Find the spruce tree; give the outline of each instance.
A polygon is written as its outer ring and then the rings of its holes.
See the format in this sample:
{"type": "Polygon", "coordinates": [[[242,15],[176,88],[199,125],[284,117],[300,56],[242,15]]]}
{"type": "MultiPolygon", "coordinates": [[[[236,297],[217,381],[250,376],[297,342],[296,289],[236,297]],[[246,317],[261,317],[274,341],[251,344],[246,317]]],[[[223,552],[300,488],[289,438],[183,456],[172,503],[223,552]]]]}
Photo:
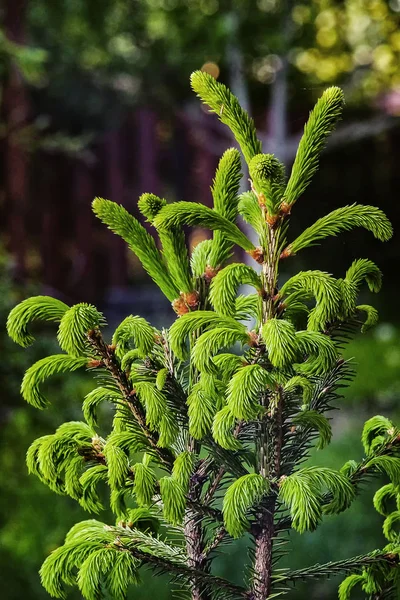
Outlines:
{"type": "Polygon", "coordinates": [[[366,283],[372,293],[380,291],[382,275],[378,267],[367,258],[356,259],[341,279],[319,270],[300,271],[284,282],[278,280],[280,263],[327,237],[361,226],[384,242],[392,236],[392,226],[381,209],[354,203],[320,218],[292,241],[288,233],[289,217],[315,174],[325,142],[341,115],[344,99],[338,87],[327,88],[310,114],[289,178],[278,158],[263,152],[252,121],[229,90],[204,72],[195,72],[190,80],[194,91],[233,133],[250,171],[250,190],[240,195],[241,159],[238,149],[230,148],[222,155],[212,186],[213,208],[194,202],[168,202],[150,193],[143,194],[137,206],[158,235],[159,242],[120,204],[96,197],[93,212],[115,233],[123,238],[172,305],[177,317],[170,328],[158,330],[140,316],[127,315],[107,342],[104,336],[105,319],[95,306],[83,303],[71,307],[51,297],[37,296],[23,301],[12,310],[7,321],[10,338],[24,347],[32,343],[31,321],[42,320],[57,322],[61,353],[41,359],[27,370],[20,389],[26,401],[41,410],[49,404],[41,387],[50,376],[86,368],[94,377],[95,386],[82,403],[84,421],[62,423],[55,432],[35,440],[27,452],[28,470],[57,493],[70,495],[91,515],[89,519],[75,525],[66,535],[65,543],[47,557],[40,572],[43,585],[51,596],[64,599],[67,586],[77,586],[86,600],[125,599],[130,585],[139,586],[142,568],[169,575],[175,587],[192,600],[233,599],[263,600],[289,594],[295,582],[344,574],[338,598],[348,600],[357,586],[370,599],[399,597],[400,431],[386,416],[370,417],[360,434],[366,456],[359,462],[351,459],[339,469],[303,465],[313,447],[324,449],[332,438],[330,411],[338,406],[341,388],[352,379],[352,365],[340,355],[347,338],[376,324],[377,312],[372,306],[357,303],[360,287],[366,283]],[[383,516],[387,546],[363,555],[293,570],[279,566],[289,531],[314,531],[327,515],[337,515],[354,504],[361,487],[382,474],[389,481],[374,495],[374,506],[383,516]],[[245,534],[249,540],[248,566],[239,585],[219,576],[212,567],[217,553],[245,534]],[[183,226],[200,226],[212,230],[212,238],[198,244],[189,257],[183,226]],[[117,522],[104,523],[92,518],[104,508],[104,485],[109,489],[109,502],[117,522]],[[109,403],[114,410],[109,430],[99,432],[98,414],[102,403],[109,403]],[[259,244],[254,245],[235,223],[240,216],[254,229],[259,244]],[[249,255],[246,263],[229,262],[235,245],[249,255]],[[254,289],[247,296],[239,293],[243,284],[254,289]]]}

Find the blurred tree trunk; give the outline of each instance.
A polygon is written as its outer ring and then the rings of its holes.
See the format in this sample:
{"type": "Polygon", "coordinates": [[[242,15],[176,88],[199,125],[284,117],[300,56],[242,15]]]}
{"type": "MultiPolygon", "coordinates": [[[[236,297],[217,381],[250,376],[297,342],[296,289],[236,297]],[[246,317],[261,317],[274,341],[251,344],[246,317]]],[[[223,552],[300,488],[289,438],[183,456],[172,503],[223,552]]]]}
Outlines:
{"type": "MultiPolygon", "coordinates": [[[[5,127],[4,156],[5,208],[7,222],[6,226],[9,240],[8,246],[15,259],[15,276],[22,279],[26,273],[26,250],[27,246],[25,217],[28,199],[28,180],[29,156],[21,141],[21,135],[27,124],[30,111],[28,95],[23,79],[16,65],[11,63],[4,86],[2,111],[5,127]]],[[[25,19],[27,0],[5,0],[4,13],[4,25],[5,35],[12,41],[21,45],[25,43],[25,19]]]]}
{"type": "MultiPolygon", "coordinates": [[[[113,130],[106,134],[104,152],[105,150],[104,164],[106,175],[106,188],[108,192],[108,198],[119,204],[124,204],[124,182],[123,175],[120,136],[118,130],[113,130]]],[[[111,289],[116,290],[122,288],[126,285],[127,261],[126,245],[119,236],[110,236],[110,247],[107,252],[109,257],[110,281],[111,289]]]]}
{"type": "Polygon", "coordinates": [[[93,236],[93,227],[94,217],[91,208],[91,203],[94,197],[94,178],[93,169],[89,161],[79,157],[74,166],[74,199],[76,214],[76,218],[74,222],[74,237],[77,246],[73,246],[74,254],[74,278],[72,288],[73,295],[78,301],[83,298],[94,301],[95,297],[94,288],[94,278],[93,259],[95,246],[93,236]]]}

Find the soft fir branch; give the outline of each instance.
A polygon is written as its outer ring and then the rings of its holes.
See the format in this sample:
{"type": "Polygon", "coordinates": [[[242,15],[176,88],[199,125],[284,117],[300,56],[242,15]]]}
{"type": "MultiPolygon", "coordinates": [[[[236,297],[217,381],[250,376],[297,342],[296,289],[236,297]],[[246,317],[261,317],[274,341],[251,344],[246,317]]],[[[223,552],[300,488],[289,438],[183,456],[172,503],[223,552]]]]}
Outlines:
{"type": "Polygon", "coordinates": [[[317,102],[315,107],[311,112],[304,129],[304,133],[300,141],[288,183],[284,193],[284,202],[291,207],[304,192],[318,168],[320,154],[324,147],[328,136],[333,130],[342,113],[344,98],[342,90],[337,87],[331,87],[326,90],[317,102]]]}
{"type": "Polygon", "coordinates": [[[34,337],[29,332],[27,328],[32,321],[41,320],[59,322],[69,307],[59,300],[45,296],[37,296],[27,299],[17,305],[10,313],[7,320],[7,332],[13,341],[24,347],[31,345],[34,341],[34,337]]]}
{"type": "Polygon", "coordinates": [[[339,471],[323,466],[303,466],[313,447],[323,450],[332,440],[329,412],[338,407],[342,387],[350,384],[354,369],[340,355],[350,336],[377,323],[376,308],[357,302],[363,284],[374,294],[380,290],[383,274],[370,259],[356,258],[341,279],[321,270],[296,272],[282,284],[279,271],[281,259],[354,227],[363,227],[384,242],[392,235],[391,225],[380,209],[356,204],[341,208],[321,218],[288,245],[290,209],[309,185],[327,138],[341,114],[344,93],[337,87],[327,89],[310,114],[287,185],[283,165],[275,155],[263,154],[252,121],[229,89],[204,72],[195,72],[191,80],[193,89],[231,130],[244,155],[250,174],[249,190],[238,196],[241,173],[240,151],[230,148],[221,157],[212,186],[213,208],[192,202],[172,202],[147,192],[138,201],[139,211],[153,228],[155,238],[122,206],[97,197],[92,205],[95,213],[110,230],[123,238],[171,304],[176,317],[170,328],[158,330],[140,316],[127,315],[106,342],[105,319],[95,306],[83,303],[71,307],[44,295],[25,300],[12,310],[6,324],[11,338],[24,347],[35,341],[29,329],[34,321],[59,322],[58,341],[65,353],[43,358],[27,370],[22,383],[22,396],[32,405],[40,409],[48,405],[41,388],[48,378],[84,368],[96,382],[81,404],[85,421],[71,421],[33,442],[27,452],[27,470],[56,493],[70,496],[93,516],[109,506],[117,522],[106,526],[93,518],[73,526],[63,544],[47,557],[40,572],[44,588],[54,597],[65,598],[65,587],[76,585],[86,600],[126,600],[129,585],[139,586],[142,568],[150,568],[155,575],[165,574],[192,600],[234,599],[267,600],[288,593],[292,584],[342,573],[348,576],[338,589],[341,600],[348,600],[357,586],[370,598],[390,598],[399,587],[400,431],[386,416],[368,418],[361,435],[365,456],[360,462],[349,459],[339,471]],[[278,569],[279,562],[290,547],[282,537],[285,530],[314,531],[327,515],[336,515],[349,508],[372,477],[386,478],[374,497],[374,508],[381,514],[387,545],[377,552],[293,571],[278,569]],[[213,561],[218,553],[240,535],[249,537],[251,547],[242,584],[238,585],[215,575],[213,561]],[[213,238],[199,243],[189,256],[184,227],[205,227],[213,232],[213,238]],[[234,262],[227,264],[236,246],[246,251],[260,267],[234,262]],[[254,231],[255,245],[237,226],[239,214],[254,231]],[[99,417],[104,402],[114,410],[110,429],[102,433],[108,410],[99,417]],[[252,287],[251,294],[241,293],[243,285],[252,287]]]}
{"type": "Polygon", "coordinates": [[[213,112],[217,114],[220,120],[230,128],[240,146],[245,159],[249,163],[253,156],[261,152],[261,143],[258,139],[253,121],[243,109],[236,98],[225,85],[219,83],[211,76],[205,72],[197,71],[191,75],[191,85],[193,89],[203,102],[208,105],[213,112]]]}

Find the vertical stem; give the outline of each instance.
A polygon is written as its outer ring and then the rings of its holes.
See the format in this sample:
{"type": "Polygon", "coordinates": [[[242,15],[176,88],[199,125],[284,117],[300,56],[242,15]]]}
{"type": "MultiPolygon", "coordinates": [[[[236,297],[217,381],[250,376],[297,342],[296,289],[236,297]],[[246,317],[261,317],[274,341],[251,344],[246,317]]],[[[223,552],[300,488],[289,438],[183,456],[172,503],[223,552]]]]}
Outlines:
{"type": "MultiPolygon", "coordinates": [[[[208,571],[208,563],[207,558],[203,551],[204,549],[204,529],[202,523],[201,515],[194,508],[188,508],[185,513],[184,526],[184,533],[188,558],[187,562],[188,566],[199,571],[208,571]]],[[[194,503],[200,500],[204,479],[201,473],[201,468],[199,468],[192,474],[189,485],[188,499],[194,503]]],[[[210,596],[202,584],[197,581],[193,581],[191,591],[192,600],[209,600],[210,596]]],[[[199,453],[199,443],[190,437],[188,445],[188,451],[199,453]]]]}
{"type": "MultiPolygon", "coordinates": [[[[207,572],[209,569],[209,564],[206,556],[203,551],[205,546],[204,533],[204,528],[202,524],[202,515],[194,509],[190,507],[186,510],[184,521],[184,534],[188,559],[187,561],[188,567],[198,570],[207,572]]],[[[189,485],[188,498],[191,502],[195,503],[200,500],[203,486],[205,480],[200,465],[192,474],[189,485]]],[[[210,596],[202,583],[192,580],[191,595],[192,600],[209,600],[210,596]]],[[[187,442],[187,450],[197,455],[200,455],[201,444],[190,435],[187,442]]],[[[199,371],[190,363],[189,382],[189,389],[199,381],[199,371]]],[[[207,289],[202,285],[199,290],[199,304],[198,309],[204,309],[207,303],[207,289]]],[[[191,347],[202,332],[197,331],[192,334],[190,342],[191,347]]]]}
{"type": "MultiPolygon", "coordinates": [[[[272,565],[272,550],[274,529],[275,496],[270,496],[260,505],[256,526],[253,531],[255,540],[254,576],[252,594],[253,600],[265,600],[270,593],[272,565]]],[[[274,476],[279,469],[281,438],[281,427],[279,419],[277,419],[277,428],[271,427],[271,417],[274,418],[281,413],[281,400],[279,396],[278,405],[274,417],[266,414],[261,421],[258,437],[258,472],[265,477],[274,476]]],[[[264,251],[265,257],[262,270],[264,291],[263,312],[263,323],[275,316],[274,299],[276,293],[278,269],[280,227],[279,223],[274,226],[268,226],[264,251]]],[[[269,398],[266,393],[262,400],[262,404],[267,408],[269,398]]]]}
{"type": "MultiPolygon", "coordinates": [[[[193,569],[205,571],[207,568],[207,561],[203,551],[204,544],[203,529],[199,515],[194,509],[188,509],[185,515],[184,528],[184,532],[186,544],[186,550],[188,556],[187,565],[193,569]]],[[[203,585],[197,581],[193,581],[191,591],[192,600],[209,600],[209,595],[204,589],[203,585]]],[[[198,494],[196,491],[196,483],[191,482],[189,493],[189,497],[192,501],[198,499],[198,494]]]]}

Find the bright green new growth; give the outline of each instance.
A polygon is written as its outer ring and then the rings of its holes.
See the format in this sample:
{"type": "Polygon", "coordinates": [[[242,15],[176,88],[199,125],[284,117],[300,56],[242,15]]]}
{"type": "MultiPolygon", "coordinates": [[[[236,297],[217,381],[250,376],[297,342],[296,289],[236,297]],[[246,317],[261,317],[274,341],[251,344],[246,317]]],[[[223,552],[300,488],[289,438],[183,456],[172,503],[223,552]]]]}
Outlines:
{"type": "Polygon", "coordinates": [[[25,300],[11,311],[7,324],[10,337],[24,347],[35,341],[28,329],[32,321],[41,320],[58,323],[58,341],[64,353],[41,359],[27,370],[20,390],[25,399],[39,409],[48,405],[40,387],[49,377],[85,367],[95,374],[96,387],[82,401],[83,422],[70,422],[33,442],[27,453],[28,470],[57,493],[69,495],[93,516],[100,512],[108,500],[117,524],[90,519],[72,527],[63,544],[46,559],[40,573],[43,585],[52,597],[65,598],[66,587],[76,585],[86,600],[126,599],[129,585],[139,585],[142,567],[166,575],[192,600],[236,599],[261,600],[289,595],[293,583],[340,574],[346,577],[339,588],[339,599],[350,600],[357,588],[368,598],[394,598],[400,584],[399,556],[400,552],[400,432],[386,416],[371,417],[365,424],[361,437],[366,457],[360,463],[349,459],[340,470],[303,464],[313,446],[322,451],[332,440],[330,410],[337,407],[341,387],[352,377],[352,368],[340,357],[344,342],[359,329],[363,332],[377,322],[377,310],[368,304],[358,304],[359,291],[364,282],[373,294],[380,290],[383,274],[368,258],[355,259],[341,279],[321,270],[300,271],[282,284],[279,277],[281,261],[328,237],[362,226],[383,242],[392,236],[392,226],[380,209],[356,204],[334,210],[291,241],[287,238],[289,213],[312,179],[327,137],[341,115],[343,95],[339,88],[328,88],[311,112],[287,184],[283,166],[275,156],[263,153],[252,121],[229,90],[206,73],[195,72],[191,80],[193,89],[232,131],[250,168],[250,189],[238,197],[241,174],[240,152],[232,148],[223,153],[212,186],[213,208],[191,202],[170,202],[146,192],[137,205],[160,242],[120,205],[97,197],[93,204],[94,212],[112,231],[123,238],[172,305],[177,317],[169,329],[158,330],[141,317],[129,314],[105,340],[103,316],[94,306],[82,303],[71,307],[43,295],[25,300]],[[327,515],[336,515],[352,506],[360,490],[376,475],[387,479],[372,499],[376,510],[384,517],[383,532],[388,542],[384,548],[346,559],[309,566],[298,571],[278,567],[287,530],[315,531],[327,515]],[[248,567],[240,585],[218,576],[212,565],[222,546],[245,535],[250,547],[248,567]],[[213,231],[212,238],[199,243],[189,257],[183,227],[201,226],[213,231]],[[252,262],[227,264],[235,244],[252,262]],[[105,403],[114,407],[111,429],[101,433],[99,425],[110,415],[102,410],[105,403]],[[240,217],[252,227],[259,244],[255,246],[240,229],[240,217]],[[253,288],[248,296],[241,293],[243,285],[253,288]]]}

